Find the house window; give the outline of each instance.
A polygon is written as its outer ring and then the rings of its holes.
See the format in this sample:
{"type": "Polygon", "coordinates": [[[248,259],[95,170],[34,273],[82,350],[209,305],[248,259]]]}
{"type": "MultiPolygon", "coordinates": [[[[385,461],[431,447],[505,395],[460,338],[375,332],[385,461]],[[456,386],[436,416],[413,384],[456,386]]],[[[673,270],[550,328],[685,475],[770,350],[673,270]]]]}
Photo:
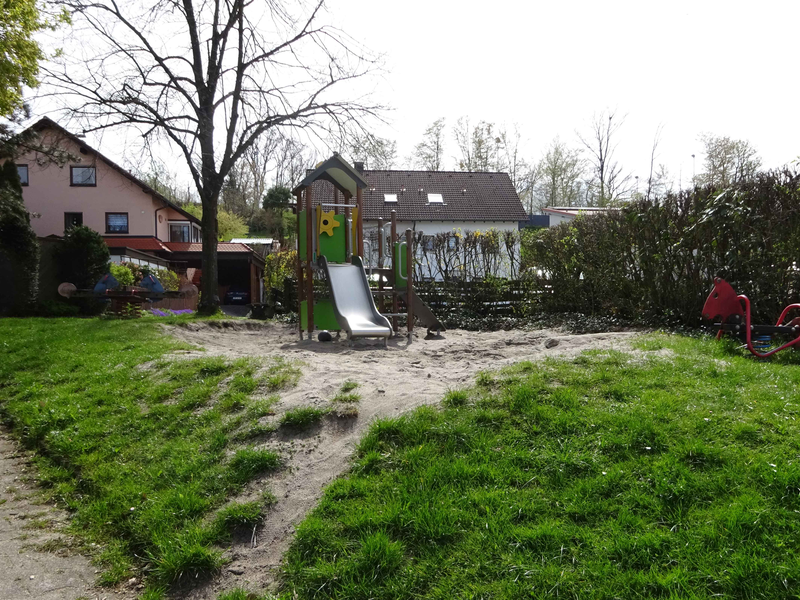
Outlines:
{"type": "Polygon", "coordinates": [[[128,213],[106,213],[106,233],[129,233],[128,220],[128,213]]]}
{"type": "Polygon", "coordinates": [[[83,217],[82,212],[64,212],[64,230],[66,231],[74,227],[83,225],[83,217]]]}
{"type": "Polygon", "coordinates": [[[170,242],[191,242],[190,233],[190,227],[188,223],[170,223],[170,242]]]}
{"type": "Polygon", "coordinates": [[[385,202],[389,202],[396,203],[397,201],[397,194],[384,194],[384,198],[385,202]]]}
{"type": "Polygon", "coordinates": [[[423,236],[422,240],[423,248],[425,252],[432,252],[434,249],[434,236],[423,236]]]}
{"type": "Polygon", "coordinates": [[[17,164],[17,169],[20,180],[22,186],[28,186],[29,182],[28,164],[23,165],[17,164]]]}
{"type": "Polygon", "coordinates": [[[457,245],[457,238],[455,235],[451,235],[448,239],[448,247],[451,249],[455,249],[457,245]]]}
{"type": "Polygon", "coordinates": [[[71,166],[71,186],[96,186],[96,167],[81,167],[71,166]]]}
{"type": "Polygon", "coordinates": [[[192,226],[191,234],[192,236],[192,242],[196,242],[197,243],[201,242],[201,232],[200,228],[196,226],[192,226]]]}
{"type": "Polygon", "coordinates": [[[428,203],[431,204],[443,204],[443,198],[442,194],[433,194],[429,193],[428,196],[428,203]]]}

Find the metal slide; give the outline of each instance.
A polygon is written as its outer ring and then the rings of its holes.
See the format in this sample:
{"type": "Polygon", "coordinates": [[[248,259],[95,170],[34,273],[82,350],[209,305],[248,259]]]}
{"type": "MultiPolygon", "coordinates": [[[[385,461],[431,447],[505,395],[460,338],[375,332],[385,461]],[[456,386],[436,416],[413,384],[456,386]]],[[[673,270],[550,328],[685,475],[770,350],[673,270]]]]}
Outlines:
{"type": "Polygon", "coordinates": [[[356,337],[374,337],[388,339],[392,333],[391,325],[388,319],[379,313],[374,303],[362,261],[357,255],[352,257],[353,264],[328,263],[324,256],[320,256],[318,263],[326,274],[335,316],[339,325],[348,335],[349,340],[356,337]]]}

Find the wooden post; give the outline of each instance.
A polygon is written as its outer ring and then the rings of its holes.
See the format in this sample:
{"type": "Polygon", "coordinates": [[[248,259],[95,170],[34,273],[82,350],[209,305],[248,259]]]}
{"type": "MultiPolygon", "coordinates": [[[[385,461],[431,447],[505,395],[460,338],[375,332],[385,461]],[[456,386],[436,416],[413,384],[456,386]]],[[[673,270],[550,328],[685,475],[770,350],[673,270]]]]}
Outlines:
{"type": "MultiPolygon", "coordinates": [[[[298,192],[294,195],[296,199],[297,237],[296,274],[297,286],[298,317],[301,309],[301,303],[304,297],[303,266],[300,257],[300,214],[302,206],[302,192],[298,192]]],[[[302,341],[303,335],[302,323],[300,318],[298,318],[298,327],[300,340],[302,341]]]]}
{"type": "Polygon", "coordinates": [[[411,343],[414,325],[413,302],[413,296],[414,292],[413,285],[413,261],[414,257],[413,248],[413,233],[411,229],[406,229],[406,238],[407,286],[407,320],[408,342],[411,343]]]}
{"type": "MultiPolygon", "coordinates": [[[[391,210],[391,240],[390,240],[392,255],[392,261],[391,266],[393,278],[392,309],[392,313],[397,314],[399,311],[399,305],[397,291],[398,281],[397,270],[398,258],[397,249],[395,243],[397,240],[397,231],[396,210],[391,210]]],[[[398,322],[397,317],[392,317],[392,328],[396,333],[398,329],[398,322]]]]}
{"type": "Polygon", "coordinates": [[[313,195],[311,184],[305,189],[306,195],[306,208],[307,212],[306,221],[306,228],[307,248],[306,275],[307,279],[306,283],[307,289],[306,297],[307,307],[307,322],[309,339],[312,339],[314,328],[314,309],[313,276],[313,257],[311,251],[312,244],[311,243],[313,235],[312,230],[313,195]]]}
{"type": "Polygon", "coordinates": [[[382,237],[383,223],[383,219],[378,217],[378,228],[377,243],[378,247],[377,258],[378,286],[379,293],[378,298],[378,308],[379,312],[384,312],[383,283],[383,274],[380,272],[383,267],[382,261],[383,257],[382,237]]]}
{"type": "Polygon", "coordinates": [[[363,190],[361,187],[357,187],[356,194],[357,201],[356,202],[358,209],[358,217],[356,226],[357,238],[357,246],[358,256],[363,259],[364,252],[363,249],[363,190]]]}

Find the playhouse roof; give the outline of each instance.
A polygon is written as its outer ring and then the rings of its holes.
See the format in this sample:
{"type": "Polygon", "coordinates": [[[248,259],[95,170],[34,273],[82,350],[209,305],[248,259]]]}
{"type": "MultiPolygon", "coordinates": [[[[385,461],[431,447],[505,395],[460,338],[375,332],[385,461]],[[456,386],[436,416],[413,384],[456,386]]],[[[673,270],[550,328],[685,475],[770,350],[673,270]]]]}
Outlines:
{"type": "Polygon", "coordinates": [[[358,188],[366,188],[368,185],[364,178],[348,163],[337,154],[335,154],[325,161],[318,164],[315,169],[304,178],[292,192],[297,193],[303,189],[310,186],[317,180],[324,180],[329,182],[342,192],[347,193],[354,197],[358,188]]]}

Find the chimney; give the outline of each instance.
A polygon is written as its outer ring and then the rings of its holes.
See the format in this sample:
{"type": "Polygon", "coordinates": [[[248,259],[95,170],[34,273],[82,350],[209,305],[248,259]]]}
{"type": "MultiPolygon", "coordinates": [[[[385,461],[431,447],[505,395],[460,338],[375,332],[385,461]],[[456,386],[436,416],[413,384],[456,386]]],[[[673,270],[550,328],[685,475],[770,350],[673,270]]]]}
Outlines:
{"type": "Polygon", "coordinates": [[[354,164],[354,169],[359,173],[363,174],[364,170],[364,162],[362,161],[354,161],[353,166],[354,164]]]}

